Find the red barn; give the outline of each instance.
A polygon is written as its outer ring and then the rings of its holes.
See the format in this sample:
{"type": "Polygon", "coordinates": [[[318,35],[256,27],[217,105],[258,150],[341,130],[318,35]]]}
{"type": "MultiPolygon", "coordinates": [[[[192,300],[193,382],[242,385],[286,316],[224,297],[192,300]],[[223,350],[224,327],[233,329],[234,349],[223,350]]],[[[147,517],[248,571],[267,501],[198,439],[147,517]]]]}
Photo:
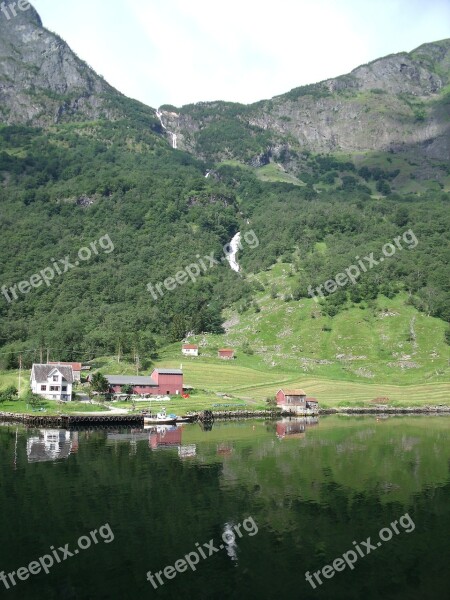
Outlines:
{"type": "Polygon", "coordinates": [[[305,391],[301,389],[297,389],[295,390],[279,390],[276,395],[277,404],[284,412],[302,412],[308,410],[317,411],[319,405],[316,398],[308,398],[305,391]]]}
{"type": "Polygon", "coordinates": [[[183,394],[183,374],[182,370],[176,369],[154,369],[151,375],[157,385],[159,390],[158,394],[175,395],[183,394]]]}
{"type": "Polygon", "coordinates": [[[219,349],[218,352],[218,358],[219,358],[227,360],[234,359],[235,357],[235,352],[233,349],[225,348],[223,349],[219,349]]]}
{"type": "Polygon", "coordinates": [[[180,395],[183,391],[183,374],[182,370],[174,369],[154,369],[151,376],[143,376],[107,375],[105,376],[109,383],[111,393],[122,393],[122,387],[130,384],[133,388],[133,393],[143,395],[180,395]]]}
{"type": "Polygon", "coordinates": [[[306,407],[306,393],[301,388],[296,390],[279,390],[276,395],[277,403],[279,405],[292,405],[306,407]]]}

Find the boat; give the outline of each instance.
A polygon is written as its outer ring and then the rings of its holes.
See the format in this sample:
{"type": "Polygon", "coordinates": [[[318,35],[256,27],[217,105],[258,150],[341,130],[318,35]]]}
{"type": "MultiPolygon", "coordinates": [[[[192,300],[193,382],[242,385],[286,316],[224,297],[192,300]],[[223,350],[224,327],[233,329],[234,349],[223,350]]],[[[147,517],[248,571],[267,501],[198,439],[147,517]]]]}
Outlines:
{"type": "Polygon", "coordinates": [[[187,416],[181,417],[175,414],[167,414],[164,407],[160,412],[158,412],[156,416],[148,416],[144,415],[144,425],[159,424],[169,424],[188,423],[192,421],[192,417],[187,416]]]}

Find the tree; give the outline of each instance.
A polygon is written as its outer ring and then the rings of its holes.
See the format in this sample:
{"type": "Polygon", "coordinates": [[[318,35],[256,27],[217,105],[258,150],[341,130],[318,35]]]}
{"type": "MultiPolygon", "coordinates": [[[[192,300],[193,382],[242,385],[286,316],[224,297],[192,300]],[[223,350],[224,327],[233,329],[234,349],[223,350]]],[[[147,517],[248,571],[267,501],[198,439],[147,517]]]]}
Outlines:
{"type": "Polygon", "coordinates": [[[98,372],[94,373],[91,379],[91,387],[93,391],[100,393],[105,393],[109,391],[109,383],[105,376],[102,373],[98,372]]]}
{"type": "Polygon", "coordinates": [[[127,398],[125,399],[129,400],[132,395],[134,391],[134,389],[132,385],[130,384],[126,384],[121,387],[121,392],[125,394],[126,394],[127,398]]]}
{"type": "Polygon", "coordinates": [[[7,401],[9,402],[14,401],[18,399],[18,392],[17,388],[13,385],[11,385],[6,388],[0,395],[0,402],[4,402],[7,401]]]}
{"type": "Polygon", "coordinates": [[[448,328],[447,328],[444,334],[444,338],[446,343],[449,345],[450,345],[450,327],[448,328]]]}
{"type": "Polygon", "coordinates": [[[24,397],[24,399],[26,403],[31,405],[33,407],[31,408],[36,408],[41,405],[42,401],[42,397],[37,394],[33,393],[31,389],[29,389],[26,393],[24,397]]]}

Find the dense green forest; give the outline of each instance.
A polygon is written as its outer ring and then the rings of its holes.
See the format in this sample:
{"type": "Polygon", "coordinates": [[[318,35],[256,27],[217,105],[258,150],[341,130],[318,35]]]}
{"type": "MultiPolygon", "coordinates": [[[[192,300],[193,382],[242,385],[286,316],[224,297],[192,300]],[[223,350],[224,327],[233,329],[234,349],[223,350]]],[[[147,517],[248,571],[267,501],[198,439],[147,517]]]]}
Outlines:
{"type": "Polygon", "coordinates": [[[132,113],[131,118],[115,122],[103,121],[60,125],[45,131],[22,126],[0,127],[0,212],[1,216],[0,259],[2,294],[0,298],[0,364],[8,369],[17,366],[17,353],[24,350],[24,365],[36,360],[39,348],[52,348],[51,355],[63,359],[88,359],[100,354],[135,351],[150,354],[167,342],[181,339],[189,332],[221,332],[221,310],[239,299],[251,300],[255,284],[248,283],[244,274],[266,269],[280,258],[291,263],[298,285],[290,301],[306,297],[310,284],[315,288],[356,262],[355,256],[380,255],[381,247],[409,229],[416,235],[418,245],[397,250],[395,255],[362,275],[356,285],[348,285],[320,302],[323,311],[332,316],[354,303],[371,302],[379,293],[388,296],[407,289],[411,303],[428,314],[450,321],[448,232],[450,223],[449,195],[441,191],[420,196],[389,193],[389,180],[396,176],[395,170],[362,168],[325,156],[305,155],[304,186],[259,181],[254,170],[221,164],[205,179],[206,165],[185,152],[172,150],[158,133],[158,125],[132,113]],[[107,235],[112,245],[108,251],[101,251],[45,284],[13,297],[10,288],[70,256],[72,264],[79,250],[107,235]],[[212,252],[219,264],[205,271],[195,283],[189,282],[155,300],[147,289],[147,284],[157,284],[212,252]],[[259,238],[259,248],[244,246],[239,255],[244,277],[233,272],[223,261],[223,248],[236,232],[252,229],[259,238]],[[379,190],[387,195],[375,200],[367,184],[383,181],[379,190]],[[328,189],[317,189],[321,181],[335,184],[328,189]]]}
{"type": "MultiPolygon", "coordinates": [[[[100,251],[89,260],[53,279],[50,286],[42,285],[17,299],[10,302],[2,294],[0,306],[0,341],[4,352],[43,346],[53,348],[52,355],[72,358],[116,351],[119,344],[125,353],[135,347],[147,353],[161,340],[177,339],[188,331],[221,331],[220,312],[226,304],[251,292],[250,288],[226,266],[221,264],[209,270],[198,282],[187,284],[155,301],[147,290],[147,284],[160,282],[196,260],[196,256],[223,255],[222,248],[239,228],[238,209],[233,191],[212,178],[205,179],[203,165],[189,155],[171,150],[165,141],[151,131],[126,121],[69,125],[47,132],[21,127],[0,128],[0,168],[3,184],[0,190],[2,233],[0,240],[1,282],[8,289],[67,256],[74,262],[79,249],[107,234],[115,247],[111,253],[100,251]]],[[[3,361],[10,367],[18,359],[3,352],[3,361]]]]}
{"type": "Polygon", "coordinates": [[[267,268],[279,259],[292,264],[292,270],[299,283],[293,300],[308,296],[309,285],[315,288],[331,279],[351,265],[358,265],[356,258],[366,257],[372,252],[375,259],[383,256],[383,261],[369,268],[371,261],[365,261],[366,273],[362,269],[356,285],[349,285],[331,294],[324,293],[323,310],[332,316],[352,303],[374,300],[379,293],[391,297],[400,290],[409,291],[411,304],[428,314],[450,321],[450,279],[449,274],[450,252],[447,233],[450,229],[450,195],[442,192],[430,192],[425,196],[391,194],[386,197],[375,199],[359,185],[318,192],[312,184],[303,188],[285,183],[262,183],[247,171],[224,165],[220,170],[222,180],[233,186],[260,240],[259,252],[243,253],[243,263],[249,271],[257,272],[267,268]],[[401,239],[401,249],[396,246],[394,255],[385,259],[381,248],[403,234],[408,243],[401,239]]]}

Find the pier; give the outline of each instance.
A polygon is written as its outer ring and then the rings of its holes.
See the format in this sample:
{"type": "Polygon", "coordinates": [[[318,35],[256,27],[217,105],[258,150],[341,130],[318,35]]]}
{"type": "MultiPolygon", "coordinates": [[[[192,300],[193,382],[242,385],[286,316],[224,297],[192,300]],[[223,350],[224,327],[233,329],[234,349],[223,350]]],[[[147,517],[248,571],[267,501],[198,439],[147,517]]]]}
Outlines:
{"type": "Polygon", "coordinates": [[[10,413],[0,412],[0,421],[22,423],[25,425],[35,427],[46,427],[67,428],[90,425],[119,425],[139,427],[143,427],[144,423],[144,419],[142,415],[104,415],[96,414],[74,415],[34,415],[15,413],[10,413]]]}

